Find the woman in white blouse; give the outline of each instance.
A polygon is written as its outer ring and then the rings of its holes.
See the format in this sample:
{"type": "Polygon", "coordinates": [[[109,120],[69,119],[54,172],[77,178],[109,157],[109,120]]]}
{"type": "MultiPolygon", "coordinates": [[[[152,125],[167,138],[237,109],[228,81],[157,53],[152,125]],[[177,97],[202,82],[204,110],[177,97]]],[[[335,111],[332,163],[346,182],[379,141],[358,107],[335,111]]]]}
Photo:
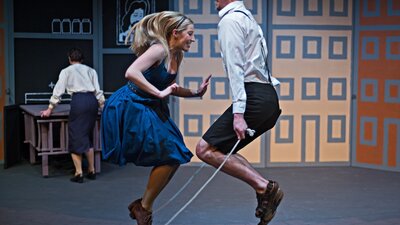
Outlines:
{"type": "Polygon", "coordinates": [[[94,164],[93,135],[93,131],[99,107],[102,108],[105,100],[103,93],[100,89],[98,81],[98,77],[96,71],[92,68],[86,65],[82,64],[84,56],[81,50],[77,48],[73,48],[68,52],[68,56],[70,65],[61,71],[57,82],[54,88],[52,97],[50,99],[50,103],[47,110],[41,111],[41,117],[49,117],[56,106],[61,100],[61,96],[66,92],[72,96],[70,105],[71,107],[68,120],[68,149],[71,155],[75,168],[75,173],[71,180],[72,182],[83,183],[82,158],[82,154],[86,155],[88,163],[88,173],[86,177],[93,180],[96,179],[94,164]]]}

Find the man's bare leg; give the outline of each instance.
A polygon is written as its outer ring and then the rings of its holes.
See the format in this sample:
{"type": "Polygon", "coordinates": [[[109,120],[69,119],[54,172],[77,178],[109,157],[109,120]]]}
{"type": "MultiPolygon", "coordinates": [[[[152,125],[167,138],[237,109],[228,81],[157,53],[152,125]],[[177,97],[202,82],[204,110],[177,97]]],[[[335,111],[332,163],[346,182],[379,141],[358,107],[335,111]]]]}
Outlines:
{"type": "MultiPolygon", "coordinates": [[[[249,184],[258,193],[263,193],[266,189],[268,182],[261,174],[256,171],[244,157],[238,154],[232,154],[221,169],[224,172],[249,184]]],[[[213,147],[211,146],[205,141],[202,138],[196,146],[196,154],[200,159],[208,164],[213,166],[216,168],[220,166],[225,159],[226,155],[218,151],[213,147]]]]}
{"type": "MultiPolygon", "coordinates": [[[[259,225],[266,225],[271,221],[275,214],[277,208],[283,196],[283,192],[279,189],[279,185],[273,181],[271,183],[259,174],[244,157],[238,154],[235,154],[230,156],[221,169],[222,171],[247,183],[254,188],[257,194],[257,200],[256,217],[260,218],[260,222],[259,225]],[[268,184],[269,188],[266,188],[268,184]]],[[[217,168],[220,166],[225,159],[226,155],[218,151],[213,147],[208,144],[205,140],[201,139],[196,147],[196,155],[205,162],[217,168]]]]}

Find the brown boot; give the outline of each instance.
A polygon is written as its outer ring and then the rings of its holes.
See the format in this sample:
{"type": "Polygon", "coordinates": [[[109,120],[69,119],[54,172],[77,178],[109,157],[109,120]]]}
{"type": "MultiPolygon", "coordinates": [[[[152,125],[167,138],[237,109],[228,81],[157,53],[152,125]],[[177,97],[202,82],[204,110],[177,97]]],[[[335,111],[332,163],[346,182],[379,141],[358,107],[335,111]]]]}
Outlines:
{"type": "Polygon", "coordinates": [[[131,212],[135,204],[137,204],[138,201],[140,204],[141,200],[142,199],[138,199],[136,200],[129,204],[131,205],[128,206],[128,210],[130,213],[130,217],[133,219],[137,219],[135,217],[131,212]]]}
{"type": "Polygon", "coordinates": [[[141,200],[143,199],[137,199],[128,206],[128,208],[130,211],[130,215],[132,219],[136,219],[138,225],[151,225],[152,223],[152,212],[145,209],[143,207],[141,203],[141,200]]]}
{"type": "Polygon", "coordinates": [[[277,182],[269,180],[266,191],[264,193],[260,194],[257,193],[257,200],[258,204],[256,210],[256,214],[255,212],[256,217],[261,218],[260,221],[261,222],[257,225],[265,225],[269,223],[273,218],[275,216],[276,210],[280,203],[284,195],[277,182]]]}

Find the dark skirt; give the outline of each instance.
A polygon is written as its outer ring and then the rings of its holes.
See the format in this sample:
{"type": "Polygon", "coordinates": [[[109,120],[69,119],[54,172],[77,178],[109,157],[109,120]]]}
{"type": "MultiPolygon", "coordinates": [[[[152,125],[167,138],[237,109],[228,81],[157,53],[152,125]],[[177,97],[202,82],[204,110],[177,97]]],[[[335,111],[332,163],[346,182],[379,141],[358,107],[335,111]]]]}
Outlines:
{"type": "Polygon", "coordinates": [[[93,147],[93,132],[98,112],[98,102],[96,98],[93,93],[73,93],[70,105],[71,107],[69,115],[68,128],[68,146],[69,152],[79,154],[86,152],[93,147]]]}
{"type": "MultiPolygon", "coordinates": [[[[240,142],[233,153],[237,152],[265,132],[274,127],[277,120],[281,113],[277,94],[273,86],[269,84],[255,83],[245,83],[245,90],[247,95],[246,108],[244,115],[244,118],[247,124],[248,128],[252,129],[256,131],[255,135],[251,137],[247,135],[245,139],[240,142]]],[[[212,125],[203,136],[204,141],[217,148],[217,150],[225,154],[229,153],[237,141],[237,136],[233,128],[233,121],[232,104],[212,125]]]]}

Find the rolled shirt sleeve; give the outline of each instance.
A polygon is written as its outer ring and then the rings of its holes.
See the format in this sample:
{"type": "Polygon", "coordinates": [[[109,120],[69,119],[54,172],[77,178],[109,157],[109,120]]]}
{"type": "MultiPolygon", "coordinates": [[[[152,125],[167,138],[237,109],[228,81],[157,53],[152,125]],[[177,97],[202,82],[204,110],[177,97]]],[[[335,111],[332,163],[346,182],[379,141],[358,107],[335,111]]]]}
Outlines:
{"type": "Polygon", "coordinates": [[[49,108],[53,109],[61,100],[61,97],[65,92],[66,87],[67,83],[67,75],[63,69],[60,73],[58,80],[55,86],[54,87],[52,95],[49,101],[49,108]]]}
{"type": "Polygon", "coordinates": [[[97,72],[94,69],[90,71],[93,73],[92,78],[92,82],[95,89],[95,95],[99,105],[101,107],[103,106],[105,101],[104,92],[101,90],[99,85],[97,72]]]}
{"type": "Polygon", "coordinates": [[[246,100],[247,98],[244,85],[244,77],[245,73],[244,71],[245,57],[244,34],[241,26],[238,21],[233,20],[229,18],[225,18],[220,21],[218,28],[218,34],[221,51],[225,55],[222,55],[224,66],[225,71],[228,76],[230,81],[230,85],[232,93],[233,113],[244,113],[246,108],[246,100]]]}

